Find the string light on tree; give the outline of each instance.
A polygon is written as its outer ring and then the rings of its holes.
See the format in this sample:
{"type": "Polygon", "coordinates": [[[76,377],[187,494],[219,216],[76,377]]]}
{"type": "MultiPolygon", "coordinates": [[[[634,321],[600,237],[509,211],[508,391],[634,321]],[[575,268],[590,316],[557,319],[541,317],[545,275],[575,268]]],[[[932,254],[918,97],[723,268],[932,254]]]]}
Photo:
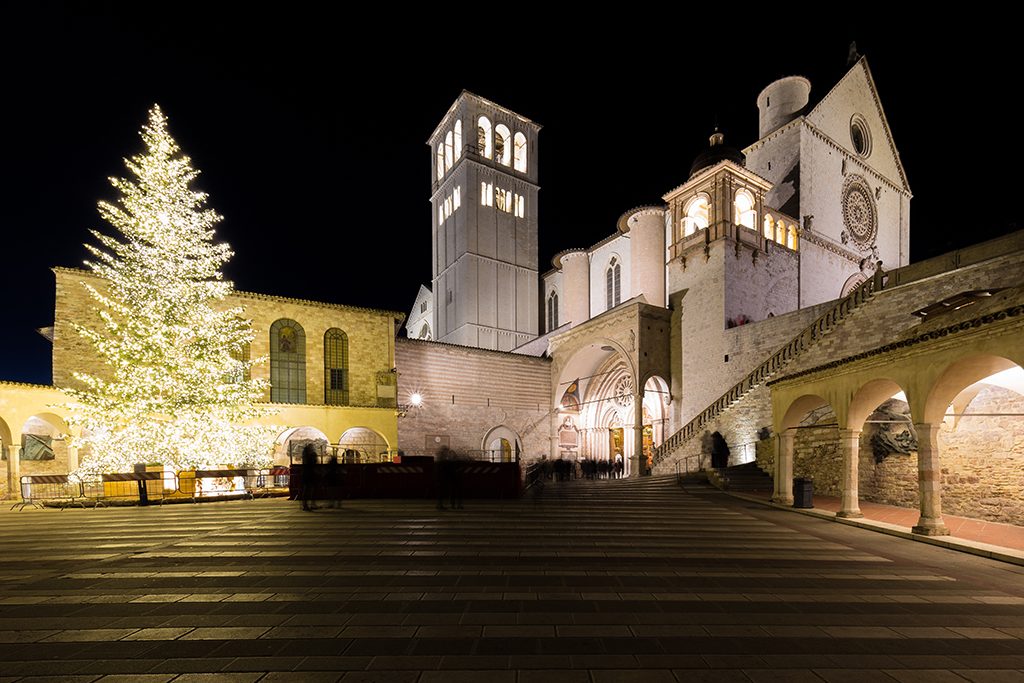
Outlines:
{"type": "Polygon", "coordinates": [[[275,428],[244,425],[267,412],[255,403],[265,394],[267,381],[249,378],[253,362],[240,355],[254,337],[242,310],[223,303],[234,287],[220,272],[233,253],[225,242],[214,243],[214,226],[223,218],[207,205],[207,194],[190,188],[198,173],[167,131],[167,120],[158,106],[153,106],[141,135],[147,151],[124,161],[134,179],[110,178],[121,196],[117,203],[99,202],[100,215],[121,234],[119,238],[91,230],[100,246],[85,245],[93,259],[85,263],[105,283],[101,288],[83,283],[96,305],[98,324],[94,327],[75,325],[81,335],[92,343],[108,369],[101,375],[74,373],[82,387],[65,390],[74,398],[72,421],[83,428],[77,444],[86,450],[80,469],[89,472],[130,471],[135,462],[156,462],[177,470],[226,464],[268,466],[275,428]]]}

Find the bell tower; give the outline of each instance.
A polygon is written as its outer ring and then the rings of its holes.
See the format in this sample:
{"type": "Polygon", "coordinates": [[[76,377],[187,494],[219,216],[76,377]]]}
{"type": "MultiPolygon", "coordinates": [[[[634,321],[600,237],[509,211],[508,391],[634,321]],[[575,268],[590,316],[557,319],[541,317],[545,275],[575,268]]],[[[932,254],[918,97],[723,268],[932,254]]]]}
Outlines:
{"type": "Polygon", "coordinates": [[[509,351],[537,336],[538,328],[537,136],[541,126],[524,117],[476,95],[463,90],[428,140],[431,151],[433,329],[437,341],[481,348],[509,351]]]}

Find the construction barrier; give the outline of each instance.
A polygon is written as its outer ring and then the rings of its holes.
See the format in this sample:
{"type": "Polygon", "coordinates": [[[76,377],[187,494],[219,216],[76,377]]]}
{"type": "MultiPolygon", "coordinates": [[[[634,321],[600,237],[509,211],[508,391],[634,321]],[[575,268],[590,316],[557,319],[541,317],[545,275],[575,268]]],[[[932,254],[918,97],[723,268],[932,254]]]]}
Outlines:
{"type": "Polygon", "coordinates": [[[229,469],[171,472],[158,470],[130,473],[103,473],[99,479],[78,480],[67,475],[33,475],[20,477],[21,501],[15,502],[11,509],[23,509],[28,506],[40,508],[48,506],[63,508],[73,505],[84,507],[102,507],[114,502],[121,502],[146,504],[176,499],[196,501],[203,499],[246,497],[252,499],[281,493],[288,488],[290,473],[286,466],[258,469],[229,469]]]}

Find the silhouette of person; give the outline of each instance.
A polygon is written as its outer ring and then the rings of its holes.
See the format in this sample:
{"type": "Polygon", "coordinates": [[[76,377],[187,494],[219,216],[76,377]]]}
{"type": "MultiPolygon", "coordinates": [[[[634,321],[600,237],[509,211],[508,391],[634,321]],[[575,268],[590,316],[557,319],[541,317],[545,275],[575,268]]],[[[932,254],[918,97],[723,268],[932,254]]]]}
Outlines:
{"type": "Polygon", "coordinates": [[[312,504],[315,496],[317,461],[318,456],[315,448],[312,443],[307,443],[303,449],[302,454],[302,462],[301,477],[302,491],[301,495],[302,505],[301,509],[305,511],[311,511],[317,508],[312,504]]]}
{"type": "Polygon", "coordinates": [[[341,470],[336,453],[332,453],[326,465],[325,481],[327,492],[327,496],[330,501],[330,507],[335,508],[341,507],[342,494],[341,481],[341,470]]]}

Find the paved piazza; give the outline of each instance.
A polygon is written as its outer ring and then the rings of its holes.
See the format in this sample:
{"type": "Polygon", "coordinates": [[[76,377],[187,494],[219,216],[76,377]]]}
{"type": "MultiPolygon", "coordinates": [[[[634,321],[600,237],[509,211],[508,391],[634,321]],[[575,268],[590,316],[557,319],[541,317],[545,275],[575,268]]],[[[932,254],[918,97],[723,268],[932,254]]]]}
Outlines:
{"type": "Polygon", "coordinates": [[[701,488],[682,491],[668,479],[549,485],[542,496],[506,503],[469,501],[463,511],[436,511],[432,501],[347,501],[343,509],[305,513],[284,499],[143,508],[1,512],[0,681],[406,681],[418,683],[584,681],[903,681],[1024,681],[1024,568],[774,509],[701,488]]]}

